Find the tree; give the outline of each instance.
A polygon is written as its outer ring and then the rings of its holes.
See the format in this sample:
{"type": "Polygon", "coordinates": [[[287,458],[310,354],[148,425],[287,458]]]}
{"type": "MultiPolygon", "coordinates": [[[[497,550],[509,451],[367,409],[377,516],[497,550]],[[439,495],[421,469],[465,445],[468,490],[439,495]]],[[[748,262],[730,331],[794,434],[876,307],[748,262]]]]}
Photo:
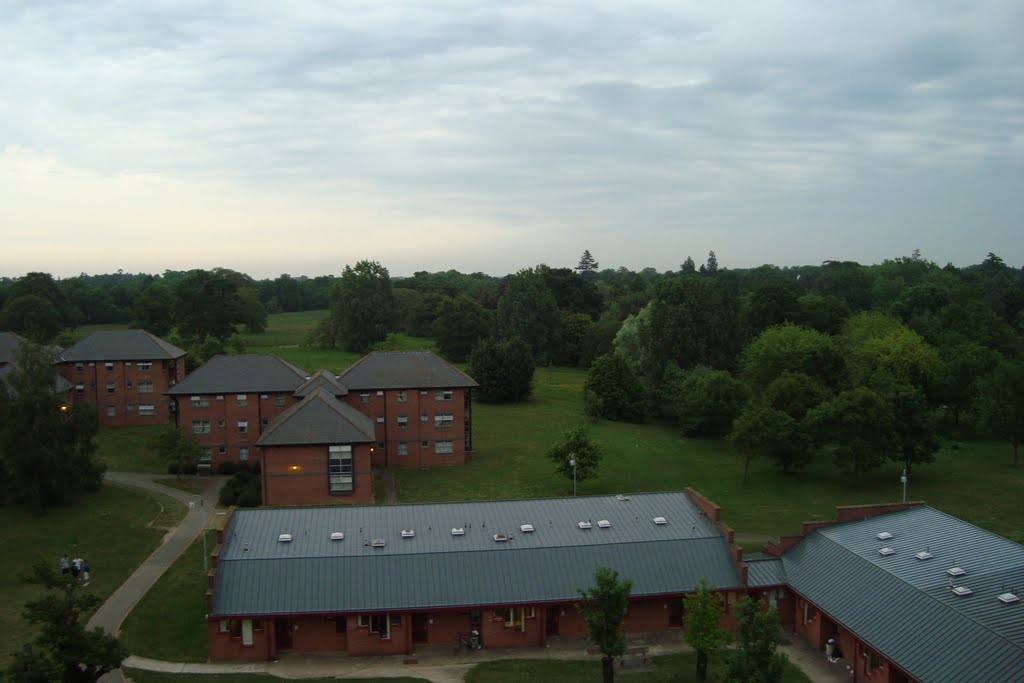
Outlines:
{"type": "Polygon", "coordinates": [[[709,436],[720,439],[731,431],[734,419],[740,414],[748,398],[748,387],[724,370],[715,370],[706,366],[697,366],[687,371],[682,371],[678,390],[674,396],[668,397],[672,402],[684,434],[695,436],[709,436]]]}
{"type": "Polygon", "coordinates": [[[614,679],[613,659],[625,653],[625,640],[623,632],[623,625],[633,581],[624,578],[620,580],[618,571],[602,566],[595,571],[594,585],[587,590],[577,589],[581,599],[577,607],[586,622],[589,640],[596,645],[602,654],[602,673],[604,683],[613,683],[614,679]]]}
{"type": "Polygon", "coordinates": [[[695,263],[691,256],[687,256],[683,263],[681,264],[680,269],[681,274],[696,274],[696,268],[695,263]]]}
{"type": "Polygon", "coordinates": [[[64,501],[81,493],[95,491],[100,487],[105,466],[95,459],[98,418],[93,403],[80,403],[68,409],[57,387],[57,374],[54,368],[52,350],[26,342],[20,346],[13,371],[6,374],[0,382],[0,503],[13,502],[27,504],[38,515],[47,507],[64,501]]]}
{"type": "Polygon", "coordinates": [[[33,574],[25,580],[42,586],[51,591],[39,599],[26,602],[22,617],[29,623],[42,626],[32,648],[27,645],[15,658],[14,664],[6,672],[11,681],[19,683],[33,683],[47,681],[62,681],[66,683],[96,683],[105,673],[118,669],[128,653],[115,637],[97,628],[87,632],[83,623],[83,615],[87,615],[103,601],[97,595],[75,595],[81,586],[69,575],[59,574],[41,559],[33,568],[33,574]]]}
{"type": "Polygon", "coordinates": [[[1013,360],[1005,360],[990,375],[979,383],[979,396],[975,408],[979,430],[983,433],[1002,438],[1009,441],[1013,449],[1013,466],[1019,468],[1019,448],[1024,437],[1024,363],[1013,360]]]}
{"type": "Polygon", "coordinates": [[[548,458],[556,464],[556,470],[564,476],[578,482],[582,482],[595,476],[602,457],[602,451],[599,445],[593,441],[583,428],[578,428],[564,432],[562,438],[548,449],[547,454],[548,458]]]}
{"type": "Polygon", "coordinates": [[[845,321],[851,313],[849,306],[839,298],[831,295],[808,294],[800,297],[797,301],[800,314],[799,323],[824,334],[833,335],[839,334],[845,321]]]}
{"type": "Polygon", "coordinates": [[[760,602],[754,600],[748,596],[739,603],[733,611],[738,623],[738,647],[728,655],[726,676],[729,683],[781,683],[785,668],[785,657],[776,651],[781,639],[781,630],[775,609],[763,610],[760,602]]]}
{"type": "Polygon", "coordinates": [[[169,425],[156,434],[153,439],[151,445],[164,460],[173,466],[179,480],[183,471],[198,462],[202,449],[196,436],[191,433],[180,429],[175,425],[169,425]]]}
{"type": "Polygon", "coordinates": [[[136,326],[146,330],[157,336],[166,336],[173,327],[175,302],[174,293],[168,285],[158,282],[154,282],[147,287],[136,297],[133,308],[136,326]]]}
{"type": "Polygon", "coordinates": [[[335,284],[331,292],[331,321],[336,330],[335,337],[338,344],[346,350],[361,353],[369,351],[373,344],[385,340],[392,318],[393,296],[391,282],[388,270],[376,261],[361,260],[353,267],[346,265],[339,280],[335,284]]]}
{"type": "Polygon", "coordinates": [[[584,250],[579,262],[575,269],[581,276],[591,273],[595,273],[599,268],[599,264],[592,256],[588,250],[584,250]]]}
{"type": "Polygon", "coordinates": [[[744,457],[743,483],[747,483],[750,463],[757,456],[769,457],[784,473],[804,467],[810,459],[811,450],[810,441],[800,421],[762,401],[755,401],[748,405],[735,421],[731,437],[737,450],[744,457]]]}
{"type": "Polygon", "coordinates": [[[0,314],[0,330],[12,331],[21,335],[30,340],[40,343],[50,342],[63,327],[61,315],[49,300],[40,296],[31,294],[22,296],[9,298],[0,314]]]}
{"type": "Polygon", "coordinates": [[[251,287],[240,287],[236,293],[238,304],[238,320],[245,325],[249,332],[254,334],[264,332],[267,326],[267,311],[259,300],[256,290],[251,287]]]}
{"type": "Polygon", "coordinates": [[[714,587],[708,584],[706,580],[702,579],[692,592],[684,597],[685,608],[684,639],[697,652],[696,677],[698,681],[706,681],[709,658],[719,649],[729,642],[729,634],[720,627],[722,610],[720,597],[712,592],[714,587]]]}
{"type": "Polygon", "coordinates": [[[543,365],[549,364],[558,346],[561,317],[555,298],[546,284],[540,269],[524,269],[509,278],[507,286],[498,303],[495,332],[499,338],[520,338],[528,344],[536,362],[543,365]]]}
{"type": "Polygon", "coordinates": [[[709,253],[703,272],[709,276],[715,276],[718,271],[718,261],[715,253],[712,249],[709,253]]]}
{"type": "Polygon", "coordinates": [[[238,289],[246,283],[247,276],[227,269],[219,268],[211,271],[201,270],[190,271],[185,277],[174,281],[173,287],[175,298],[174,318],[179,333],[184,339],[199,340],[209,336],[226,341],[235,331],[235,324],[242,322],[238,289]]]}
{"type": "Polygon", "coordinates": [[[800,306],[798,302],[801,295],[801,289],[795,281],[777,275],[754,288],[744,298],[741,308],[741,322],[747,339],[755,337],[763,330],[771,326],[799,322],[802,316],[800,306]]]}
{"type": "Polygon", "coordinates": [[[882,384],[878,391],[888,404],[893,418],[894,448],[890,456],[895,462],[902,463],[909,476],[915,464],[928,464],[933,463],[940,446],[936,433],[937,424],[936,413],[928,403],[923,389],[904,383],[895,381],[882,384]]]}
{"type": "Polygon", "coordinates": [[[532,391],[533,376],[535,367],[529,346],[521,339],[497,340],[490,337],[481,341],[469,355],[467,372],[480,384],[475,391],[476,399],[484,403],[499,403],[516,402],[528,399],[532,391]]]}
{"type": "Polygon", "coordinates": [[[896,442],[891,408],[879,394],[867,387],[856,387],[843,392],[809,412],[808,418],[814,432],[821,441],[832,446],[837,465],[845,472],[852,474],[856,479],[862,473],[878,466],[885,460],[885,454],[895,450],[896,442]]]}
{"type": "Polygon", "coordinates": [[[584,411],[588,416],[627,422],[642,422],[645,416],[645,396],[641,385],[626,362],[618,354],[609,354],[596,359],[588,372],[584,385],[584,411]]]}
{"type": "Polygon", "coordinates": [[[801,373],[835,390],[847,384],[845,361],[839,348],[834,339],[817,331],[789,324],[767,328],[744,349],[740,361],[743,377],[749,381],[755,391],[761,391],[784,372],[801,373]]]}
{"type": "Polygon", "coordinates": [[[438,314],[433,324],[432,331],[440,353],[449,360],[456,362],[463,362],[480,340],[486,336],[491,325],[490,313],[467,295],[462,294],[453,299],[448,297],[442,300],[438,314]]]}

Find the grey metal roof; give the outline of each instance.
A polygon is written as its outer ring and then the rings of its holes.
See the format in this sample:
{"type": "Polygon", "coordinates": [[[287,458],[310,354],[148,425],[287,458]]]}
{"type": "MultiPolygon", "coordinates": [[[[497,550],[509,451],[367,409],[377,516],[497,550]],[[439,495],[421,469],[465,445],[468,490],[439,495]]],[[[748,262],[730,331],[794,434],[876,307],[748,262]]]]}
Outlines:
{"type": "Polygon", "coordinates": [[[743,560],[748,566],[748,586],[754,588],[763,587],[782,586],[788,583],[782,558],[760,553],[743,555],[743,560]]]}
{"type": "Polygon", "coordinates": [[[265,354],[244,354],[240,355],[217,355],[189,374],[166,393],[172,395],[217,394],[275,392],[293,392],[307,380],[308,374],[303,370],[273,355],[265,354]]]}
{"type": "Polygon", "coordinates": [[[684,493],[632,494],[622,501],[610,496],[511,501],[379,506],[351,506],[242,510],[234,512],[218,562],[218,573],[211,616],[379,611],[574,600],[578,589],[591,585],[595,568],[609,565],[634,582],[633,596],[687,593],[702,577],[720,588],[738,587],[739,579],[724,536],[684,493]],[[343,541],[330,541],[331,532],[345,532],[343,541]],[[292,542],[278,542],[280,533],[292,533],[292,542]],[[373,539],[385,539],[384,548],[371,547],[373,539]],[[493,534],[504,533],[509,540],[496,543],[493,534]],[[535,531],[528,533],[520,530],[522,524],[533,524],[535,531]],[[579,529],[578,521],[591,521],[591,529],[579,529]],[[464,528],[465,535],[452,536],[452,527],[464,528]],[[402,530],[414,530],[414,538],[402,538],[402,530]],[[656,525],[652,519],[664,516],[668,524],[656,525]],[[611,528],[599,528],[599,520],[609,520],[611,528]]]}
{"type": "Polygon", "coordinates": [[[338,379],[351,390],[384,389],[455,388],[464,387],[475,387],[479,384],[463,372],[431,352],[423,351],[391,351],[387,352],[373,352],[365,356],[342,373],[338,379]]]}
{"type": "Polygon", "coordinates": [[[294,392],[296,396],[304,397],[313,393],[319,388],[323,388],[335,396],[343,396],[348,394],[348,389],[335,375],[327,370],[321,369],[316,372],[312,377],[297,388],[294,392]]]}
{"type": "Polygon", "coordinates": [[[374,421],[338,399],[324,388],[318,388],[315,392],[277,417],[262,434],[256,443],[261,446],[364,443],[376,441],[374,421]]]}
{"type": "Polygon", "coordinates": [[[1024,547],[932,508],[922,506],[869,519],[827,527],[815,531],[782,557],[791,587],[811,601],[913,677],[926,683],[955,683],[965,681],[1024,681],[1024,601],[1007,605],[999,601],[996,596],[1013,588],[1024,592],[1024,547]],[[961,566],[967,575],[952,580],[955,584],[969,587],[974,593],[963,598],[950,591],[949,568],[961,566]],[[915,553],[928,550],[933,559],[918,560],[915,553]],[[883,556],[877,551],[884,546],[895,549],[895,554],[883,556]],[[890,540],[878,540],[877,533],[892,533],[890,540]]]}
{"type": "Polygon", "coordinates": [[[96,331],[76,344],[63,351],[61,360],[69,362],[90,361],[143,360],[175,359],[186,355],[185,351],[143,330],[96,331]]]}

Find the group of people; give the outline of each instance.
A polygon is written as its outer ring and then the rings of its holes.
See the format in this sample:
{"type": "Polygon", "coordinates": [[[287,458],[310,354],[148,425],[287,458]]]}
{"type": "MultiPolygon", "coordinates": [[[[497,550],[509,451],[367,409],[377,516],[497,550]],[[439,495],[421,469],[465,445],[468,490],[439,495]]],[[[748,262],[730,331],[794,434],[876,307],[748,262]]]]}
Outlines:
{"type": "Polygon", "coordinates": [[[66,553],[59,561],[59,566],[62,574],[66,575],[70,573],[76,581],[81,581],[83,585],[88,585],[90,578],[90,569],[87,561],[81,558],[69,559],[66,553]]]}

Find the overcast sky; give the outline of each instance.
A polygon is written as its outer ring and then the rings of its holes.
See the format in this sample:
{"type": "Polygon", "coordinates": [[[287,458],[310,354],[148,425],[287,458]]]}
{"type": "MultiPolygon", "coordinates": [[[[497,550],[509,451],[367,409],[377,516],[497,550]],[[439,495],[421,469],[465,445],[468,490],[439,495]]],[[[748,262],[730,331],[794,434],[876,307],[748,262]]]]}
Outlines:
{"type": "Polygon", "coordinates": [[[992,1],[569,2],[257,2],[32,2],[0,6],[0,276],[40,270],[60,275],[225,266],[257,276],[332,274],[361,258],[379,260],[395,275],[450,269],[503,274],[533,265],[574,266],[586,247],[604,267],[675,269],[690,254],[699,264],[713,248],[721,266],[794,265],[838,259],[875,263],[915,250],[938,263],[973,264],[992,250],[1017,267],[1024,261],[1024,2],[992,1]]]}

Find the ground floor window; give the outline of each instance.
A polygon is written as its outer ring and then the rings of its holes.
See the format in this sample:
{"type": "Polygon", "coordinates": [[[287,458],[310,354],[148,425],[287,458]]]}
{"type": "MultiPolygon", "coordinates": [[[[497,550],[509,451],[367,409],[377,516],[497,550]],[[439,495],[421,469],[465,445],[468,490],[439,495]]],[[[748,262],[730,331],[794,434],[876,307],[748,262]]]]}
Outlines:
{"type": "Polygon", "coordinates": [[[350,445],[329,446],[329,492],[333,494],[352,492],[354,487],[352,450],[350,445]]]}
{"type": "Polygon", "coordinates": [[[450,440],[439,440],[435,442],[435,454],[450,454],[454,453],[454,442],[450,440]]]}
{"type": "Polygon", "coordinates": [[[408,456],[408,442],[398,442],[398,456],[408,456]]]}
{"type": "Polygon", "coordinates": [[[390,639],[391,635],[391,626],[401,626],[401,615],[371,615],[369,618],[369,632],[374,633],[378,633],[382,639],[390,639]]]}
{"type": "Polygon", "coordinates": [[[239,447],[239,461],[245,462],[249,460],[249,447],[239,447]]]}
{"type": "Polygon", "coordinates": [[[506,628],[512,628],[520,632],[525,631],[525,626],[526,610],[523,608],[505,608],[503,612],[504,619],[506,628]]]}
{"type": "Polygon", "coordinates": [[[155,414],[155,406],[151,404],[140,404],[138,407],[138,414],[141,416],[151,416],[155,414]]]}
{"type": "Polygon", "coordinates": [[[865,659],[865,665],[868,672],[883,667],[884,661],[878,653],[871,649],[865,646],[862,646],[863,651],[863,655],[865,659]]]}

